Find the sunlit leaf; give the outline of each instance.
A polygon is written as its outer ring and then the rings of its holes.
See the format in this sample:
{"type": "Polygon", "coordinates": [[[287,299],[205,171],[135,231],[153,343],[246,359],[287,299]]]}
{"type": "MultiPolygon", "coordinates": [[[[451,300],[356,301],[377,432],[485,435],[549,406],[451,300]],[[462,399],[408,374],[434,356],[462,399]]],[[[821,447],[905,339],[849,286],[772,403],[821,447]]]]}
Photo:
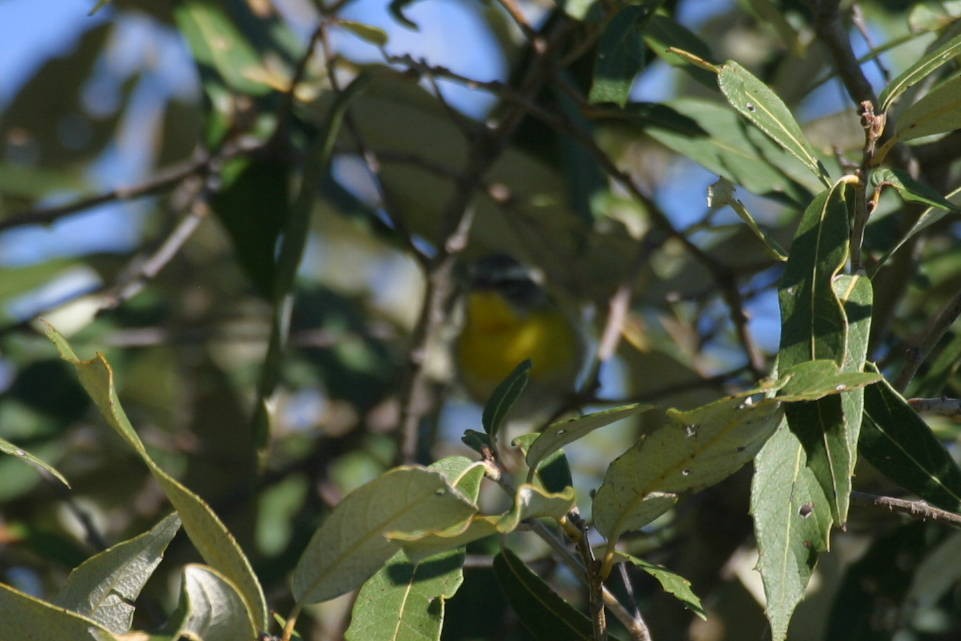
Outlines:
{"type": "Polygon", "coordinates": [[[796,158],[824,183],[829,184],[827,171],[817,158],[813,148],[790,111],[780,98],[766,85],[733,60],[723,65],[718,76],[718,84],[728,101],[735,109],[796,158]]]}
{"type": "Polygon", "coordinates": [[[70,484],[62,474],[55,468],[36,456],[4,439],[0,438],[0,453],[8,454],[26,463],[42,473],[50,476],[69,488],[70,484]]]}
{"type": "Polygon", "coordinates": [[[339,503],[315,533],[294,569],[291,581],[294,598],[301,604],[323,601],[357,588],[398,551],[399,545],[385,537],[389,533],[414,533],[445,529],[467,521],[476,511],[475,507],[447,484],[440,474],[416,467],[399,467],[386,473],[348,495],[339,503]]]}
{"type": "Polygon", "coordinates": [[[122,408],[116,390],[112,371],[102,353],[87,361],[80,360],[63,337],[48,323],[41,326],[46,335],[55,345],[62,358],[74,367],[81,383],[110,427],[138,454],[175,508],[191,541],[207,563],[230,579],[239,589],[254,627],[266,630],[267,609],[261,586],[247,558],[232,535],[213,511],[203,500],[161,469],[148,453],[122,408]]]}
{"type": "Polygon", "coordinates": [[[807,465],[805,448],[784,420],[756,457],[751,497],[751,511],[755,524],[755,535],[760,556],[758,563],[767,603],[765,611],[771,626],[772,641],[784,641],[793,610],[801,600],[820,553],[828,548],[828,538],[833,520],[830,505],[820,485],[807,465]]]}
{"type": "Polygon", "coordinates": [[[707,616],[704,610],[700,599],[692,590],[690,581],[660,565],[654,564],[627,553],[618,552],[615,557],[619,561],[625,561],[645,572],[657,580],[663,590],[676,598],[701,619],[706,620],[707,616]]]}
{"type": "Polygon", "coordinates": [[[202,641],[235,641],[257,638],[257,632],[252,626],[249,618],[245,614],[245,604],[235,585],[222,575],[209,567],[197,564],[189,564],[183,568],[181,600],[179,613],[183,616],[174,639],[187,638],[202,641]]]}
{"type": "Polygon", "coordinates": [[[575,493],[573,487],[566,487],[562,492],[552,493],[530,484],[522,484],[515,490],[513,509],[501,514],[491,515],[475,514],[469,520],[446,529],[408,534],[401,532],[388,533],[391,539],[401,542],[408,557],[416,560],[496,534],[505,534],[515,531],[523,521],[536,518],[548,518],[559,519],[567,514],[575,505],[575,493]]]}
{"type": "Polygon", "coordinates": [[[716,75],[698,66],[691,64],[689,60],[668,50],[674,48],[689,52],[704,60],[713,61],[714,56],[709,46],[697,35],[669,16],[662,13],[657,13],[649,19],[643,35],[645,42],[659,58],[671,65],[680,68],[703,85],[711,89],[717,89],[716,75]]]}
{"type": "Polygon", "coordinates": [[[961,35],[957,35],[932,51],[928,52],[889,83],[878,97],[881,112],[886,112],[894,101],[907,90],[956,57],[961,51],[961,35]]]}
{"type": "MultiPolygon", "coordinates": [[[[892,255],[913,237],[941,220],[948,213],[941,207],[928,206],[921,214],[911,228],[885,256],[879,261],[877,269],[884,265],[892,255]]],[[[961,195],[961,186],[947,194],[946,198],[952,205],[953,210],[959,207],[952,200],[958,200],[959,195],[961,195]]]]}
{"type": "Polygon", "coordinates": [[[906,172],[902,170],[886,168],[878,168],[871,173],[871,184],[876,185],[884,184],[894,188],[904,201],[915,202],[946,211],[958,211],[958,207],[932,187],[913,178],[906,172]]]}
{"type": "Polygon", "coordinates": [[[149,531],[114,546],[92,557],[73,570],[54,601],[58,605],[96,621],[112,632],[121,634],[130,630],[135,609],[134,604],[140,592],[162,559],[166,547],[179,530],[181,523],[177,514],[173,513],[162,520],[149,531]]]}
{"type": "Polygon", "coordinates": [[[336,24],[341,27],[348,30],[358,37],[369,43],[382,47],[386,46],[388,42],[388,35],[384,30],[364,23],[343,19],[338,19],[336,24]]]}
{"type": "Polygon", "coordinates": [[[882,379],[879,374],[867,372],[843,372],[836,362],[825,359],[802,362],[781,372],[783,383],[778,392],[777,400],[783,402],[795,402],[812,401],[833,395],[843,395],[849,391],[872,384],[882,379]]]}
{"type": "Polygon", "coordinates": [[[896,138],[900,140],[909,140],[929,135],[952,131],[961,128],[961,76],[956,76],[936,87],[915,103],[911,105],[898,116],[896,138]]]}
{"type": "Polygon", "coordinates": [[[2,622],[4,638],[14,641],[24,640],[61,641],[116,641],[116,637],[93,620],[23,593],[0,582],[0,613],[3,617],[2,622]]]}
{"type": "Polygon", "coordinates": [[[704,488],[723,480],[753,458],[781,420],[783,411],[780,403],[769,398],[754,402],[749,394],[725,398],[689,411],[669,410],[667,423],[653,432],[645,435],[630,449],[611,464],[593,500],[593,519],[598,530],[611,540],[616,540],[622,533],[642,527],[672,505],[675,493],[704,488]]]}
{"type": "Polygon", "coordinates": [[[553,423],[543,430],[527,451],[526,458],[527,464],[531,470],[535,470],[546,457],[555,451],[587,435],[593,431],[652,408],[652,405],[637,403],[613,408],[553,423]]]}

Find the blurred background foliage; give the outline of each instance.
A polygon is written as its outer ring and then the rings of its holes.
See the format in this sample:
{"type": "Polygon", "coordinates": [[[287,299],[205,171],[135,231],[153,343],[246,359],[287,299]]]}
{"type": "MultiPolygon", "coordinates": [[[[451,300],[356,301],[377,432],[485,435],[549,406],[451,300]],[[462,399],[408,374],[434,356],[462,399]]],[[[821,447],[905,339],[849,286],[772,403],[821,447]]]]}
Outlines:
{"type": "MultiPolygon", "coordinates": [[[[796,161],[738,120],[708,75],[663,51],[671,43],[715,61],[735,59],[766,81],[793,109],[833,175],[860,155],[863,138],[855,110],[816,37],[808,1],[682,0],[664,2],[648,27],[625,109],[589,103],[602,4],[577,24],[548,2],[522,2],[522,9],[538,30],[565,19],[572,23],[556,57],[560,78],[526,99],[517,92],[528,58],[527,39],[498,3],[430,0],[400,5],[417,31],[377,0],[340,1],[332,8],[307,0],[180,2],[113,1],[90,17],[92,2],[10,0],[0,6],[4,53],[0,77],[0,435],[59,467],[74,487],[66,494],[11,457],[0,457],[0,579],[29,592],[44,595],[92,551],[147,528],[169,509],[141,464],[103,428],[71,372],[29,325],[43,315],[67,332],[81,356],[103,350],[114,366],[126,410],[158,462],[211,503],[249,552],[274,608],[286,610],[286,576],[314,528],[341,496],[393,466],[425,281],[413,251],[431,257],[445,238],[446,205],[463,186],[465,161],[480,148],[475,128],[494,122],[521,99],[534,105],[476,179],[469,201],[475,216],[463,260],[503,251],[541,269],[552,292],[583,317],[593,343],[607,319],[608,302],[619,287],[633,293],[618,353],[601,369],[599,399],[652,401],[663,407],[693,407],[765,375],[778,346],[777,265],[731,210],[706,206],[707,186],[723,175],[771,236],[788,247],[800,211],[820,187],[796,161]],[[361,70],[372,78],[368,90],[351,103],[348,122],[315,202],[297,282],[289,345],[273,400],[270,455],[260,468],[251,417],[271,324],[277,239],[292,210],[302,158],[343,86],[361,70]],[[303,52],[323,15],[328,27],[310,59],[303,52]],[[295,94],[286,93],[301,61],[305,61],[295,94]],[[629,177],[645,199],[640,201],[616,174],[629,177]]],[[[859,512],[822,562],[812,595],[795,618],[791,639],[949,639],[960,633],[959,567],[933,577],[930,555],[957,547],[957,538],[935,524],[904,524],[897,517],[859,512]]],[[[708,622],[695,621],[646,578],[633,576],[634,590],[656,638],[754,639],[765,629],[746,506],[748,471],[688,500],[629,543],[633,549],[689,578],[709,609],[708,622]]],[[[957,217],[949,214],[880,266],[872,350],[886,371],[897,371],[905,348],[961,285],[957,217]]],[[[877,89],[941,34],[958,31],[961,2],[843,2],[856,55],[882,52],[862,65],[877,89]]],[[[457,330],[454,310],[430,346],[426,367],[436,395],[419,442],[423,461],[463,450],[459,434],[479,425],[479,410],[458,388],[443,346],[457,330]]],[[[449,606],[444,639],[524,639],[525,633],[497,591],[481,544],[472,547],[466,584],[449,606]]],[[[661,414],[593,435],[569,451],[583,505],[609,462],[661,414]]],[[[867,230],[868,267],[873,269],[923,211],[885,195],[867,230]]],[[[956,133],[914,147],[921,177],[942,194],[957,186],[961,148],[956,133]]],[[[961,335],[951,332],[913,385],[915,394],[958,396],[961,335]]],[[[350,600],[341,599],[314,608],[307,638],[339,638],[350,600]]],[[[169,577],[162,574],[148,588],[140,625],[158,624],[170,604],[169,577]]],[[[579,602],[576,584],[546,558],[542,569],[579,602]]],[[[163,565],[175,570],[189,552],[178,538],[163,565]]],[[[884,492],[884,480],[864,468],[856,484],[884,492]]],[[[545,551],[516,534],[527,559],[545,551]]],[[[956,424],[935,424],[947,441],[957,439],[956,424]]]]}

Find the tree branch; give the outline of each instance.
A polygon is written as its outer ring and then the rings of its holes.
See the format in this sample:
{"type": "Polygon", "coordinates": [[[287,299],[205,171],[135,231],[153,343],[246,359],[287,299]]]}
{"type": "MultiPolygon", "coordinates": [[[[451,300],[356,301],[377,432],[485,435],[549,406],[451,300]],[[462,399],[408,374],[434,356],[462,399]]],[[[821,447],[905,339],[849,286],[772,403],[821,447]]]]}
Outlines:
{"type": "Polygon", "coordinates": [[[852,490],[851,499],[859,503],[872,506],[907,515],[914,519],[924,521],[928,520],[944,522],[954,527],[961,528],[961,514],[955,513],[932,506],[922,500],[909,500],[886,496],[880,496],[852,490]]]}

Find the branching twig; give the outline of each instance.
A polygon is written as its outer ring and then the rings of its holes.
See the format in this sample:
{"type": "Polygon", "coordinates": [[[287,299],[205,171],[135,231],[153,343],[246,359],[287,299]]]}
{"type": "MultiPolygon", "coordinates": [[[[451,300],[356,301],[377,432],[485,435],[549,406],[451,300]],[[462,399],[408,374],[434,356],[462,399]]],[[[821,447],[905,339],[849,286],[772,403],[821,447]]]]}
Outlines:
{"type": "Polygon", "coordinates": [[[918,520],[928,520],[944,522],[955,527],[961,528],[961,514],[955,513],[932,506],[922,500],[909,500],[886,496],[880,496],[852,490],[851,497],[856,502],[877,507],[904,514],[918,520]]]}

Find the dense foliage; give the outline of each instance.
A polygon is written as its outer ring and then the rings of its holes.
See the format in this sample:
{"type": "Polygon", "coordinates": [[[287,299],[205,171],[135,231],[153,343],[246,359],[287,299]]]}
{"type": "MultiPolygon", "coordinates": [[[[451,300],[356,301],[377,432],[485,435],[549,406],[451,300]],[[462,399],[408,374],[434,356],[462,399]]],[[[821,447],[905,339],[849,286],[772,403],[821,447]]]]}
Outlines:
{"type": "Polygon", "coordinates": [[[260,0],[90,1],[62,51],[23,73],[0,118],[0,553],[0,639],[326,639],[775,639],[951,639],[961,634],[959,433],[961,260],[957,221],[961,144],[961,3],[818,0],[489,2],[260,0]],[[583,324],[590,352],[577,390],[539,390],[537,365],[521,361],[479,408],[459,387],[450,347],[462,323],[468,265],[494,252],[533,267],[560,310],[583,324]]]}

